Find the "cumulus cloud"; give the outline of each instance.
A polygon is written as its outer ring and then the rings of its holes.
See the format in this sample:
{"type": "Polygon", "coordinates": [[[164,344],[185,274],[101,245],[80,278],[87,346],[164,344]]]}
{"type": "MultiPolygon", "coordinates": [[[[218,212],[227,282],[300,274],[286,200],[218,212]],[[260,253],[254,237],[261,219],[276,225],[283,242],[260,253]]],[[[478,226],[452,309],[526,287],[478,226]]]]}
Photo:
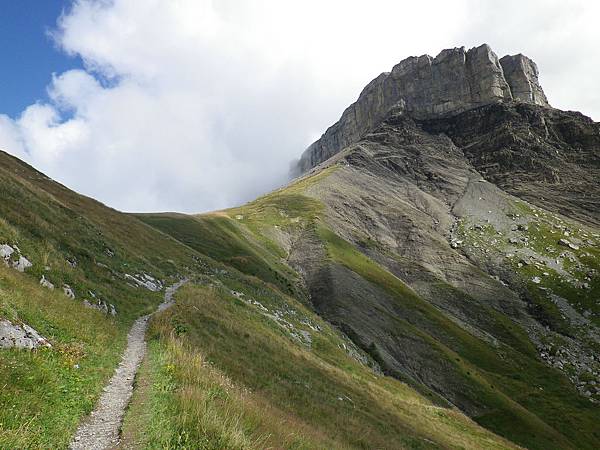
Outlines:
{"type": "MultiPolygon", "coordinates": [[[[228,0],[145,0],[143,8],[134,0],[79,0],[59,19],[53,35],[61,50],[82,57],[86,68],[49,76],[48,98],[29,107],[15,119],[0,114],[0,147],[31,163],[50,176],[83,193],[123,210],[172,210],[196,212],[226,207],[244,202],[286,181],[289,162],[336,120],[367,82],[408,55],[431,53],[457,45],[498,44],[500,52],[527,52],[540,64],[544,78],[553,86],[578,73],[576,68],[566,69],[552,60],[552,52],[543,45],[545,35],[554,36],[553,44],[560,46],[559,30],[552,12],[540,16],[534,6],[513,6],[521,12],[504,17],[495,2],[443,1],[401,2],[378,0],[367,3],[349,0],[286,2],[275,0],[240,1],[228,0]]],[[[589,98],[563,86],[560,97],[545,86],[550,99],[572,109],[587,106],[586,112],[600,115],[589,98]]],[[[576,10],[570,22],[574,33],[587,11],[576,10]]],[[[568,63],[585,66],[587,45],[568,63]]],[[[568,50],[555,50],[564,59],[568,50]]],[[[555,14],[564,11],[556,2],[555,14]]],[[[589,30],[591,40],[599,37],[589,30]]]]}

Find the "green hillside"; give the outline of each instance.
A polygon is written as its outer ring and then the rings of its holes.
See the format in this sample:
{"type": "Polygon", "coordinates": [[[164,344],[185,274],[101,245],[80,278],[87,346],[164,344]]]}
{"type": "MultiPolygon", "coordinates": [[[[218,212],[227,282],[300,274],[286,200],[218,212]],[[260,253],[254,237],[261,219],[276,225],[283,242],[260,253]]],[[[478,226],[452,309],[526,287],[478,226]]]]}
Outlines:
{"type": "MultiPolygon", "coordinates": [[[[375,360],[311,309],[307,290],[298,274],[285,262],[283,250],[270,238],[257,233],[262,223],[245,224],[236,219],[212,215],[205,222],[189,216],[135,216],[119,213],[93,200],[74,193],[14,158],[0,153],[0,244],[8,245],[33,264],[22,272],[0,265],[0,318],[16,325],[31,326],[51,344],[51,348],[0,350],[0,448],[66,448],[79,422],[90,413],[119,360],[124,347],[126,334],[134,319],[155,309],[164,294],[158,289],[185,275],[193,281],[176,295],[176,306],[153,317],[149,334],[149,351],[137,379],[134,397],[124,425],[122,446],[138,448],[373,448],[513,448],[512,444],[483,429],[456,409],[440,405],[435,395],[429,399],[405,384],[381,373],[375,360]],[[138,283],[153,279],[158,291],[138,283]],[[74,300],[62,291],[65,284],[74,292],[74,300]],[[55,289],[39,285],[42,275],[55,289]],[[114,306],[115,315],[102,309],[103,304],[114,306]]],[[[264,198],[265,217],[274,225],[285,222],[299,231],[318,218],[319,204],[296,193],[283,195],[276,203],[284,200],[295,217],[273,216],[271,197],[264,198]]]]}
{"type": "Polygon", "coordinates": [[[51,343],[52,349],[43,348],[33,351],[12,349],[0,350],[0,448],[65,448],[82,417],[91,411],[103,386],[112,373],[124,348],[126,335],[134,319],[155,309],[164,294],[137,285],[125,274],[141,278],[142,273],[168,284],[180,275],[202,271],[206,264],[200,255],[131,217],[106,207],[98,202],[79,195],[56,183],[24,163],[4,153],[0,153],[0,243],[17,248],[9,263],[19,254],[33,264],[22,273],[0,262],[0,318],[17,325],[24,324],[31,326],[51,343]],[[83,303],[95,306],[114,305],[116,316],[83,303]],[[39,285],[42,276],[55,286],[53,290],[39,285]],[[75,295],[74,299],[66,297],[62,285],[68,285],[75,295]]]}
{"type": "MultiPolygon", "coordinates": [[[[521,325],[497,309],[481,304],[466,293],[434,277],[429,283],[437,294],[451,298],[478,315],[483,330],[493,341],[456,322],[429,300],[425,299],[375,259],[391,252],[380,244],[359,234],[351,244],[332,229],[336,226],[319,200],[320,193],[340,184],[336,165],[241,207],[217,213],[196,216],[150,215],[138,216],[144,221],[218,260],[229,263],[239,258],[250,263],[235,266],[249,276],[256,277],[283,293],[296,296],[296,300],[317,310],[346,333],[373,360],[381,363],[386,373],[406,382],[438,405],[449,404],[439,397],[458,390],[474,421],[527,448],[596,448],[600,441],[600,435],[596,425],[600,419],[600,410],[580,395],[564,374],[542,362],[533,343],[521,325]],[[415,358],[425,358],[434,364],[432,370],[442,370],[448,387],[437,388],[387,366],[381,355],[387,351],[382,330],[390,337],[392,345],[410,345],[415,358]],[[318,278],[313,287],[298,282],[298,278],[284,263],[293,264],[294,252],[306,242],[310,243],[310,267],[320,267],[319,271],[328,273],[345,286],[336,287],[334,282],[318,278]],[[320,292],[325,291],[327,298],[323,304],[312,305],[307,300],[309,290],[313,293],[313,304],[320,292]],[[379,329],[367,330],[370,311],[376,311],[379,329]],[[230,245],[214,246],[215,242],[235,242],[235,248],[230,245]],[[338,302],[343,308],[341,313],[331,312],[338,302]],[[364,336],[374,336],[372,341],[365,341],[364,336]]],[[[263,358],[250,358],[250,368],[230,367],[222,358],[226,355],[238,361],[246,355],[247,349],[242,338],[240,344],[222,351],[215,350],[229,344],[231,337],[221,329],[227,325],[226,317],[209,317],[205,307],[198,307],[198,318],[194,319],[194,310],[180,316],[185,325],[185,342],[196,343],[203,358],[207,358],[235,380],[246,382],[251,379],[246,372],[264,373],[253,365],[263,358]],[[216,335],[197,338],[198,329],[208,333],[214,327],[216,335]]],[[[365,443],[351,443],[369,448],[365,443]]],[[[196,301],[201,303],[201,295],[197,294],[196,301]]],[[[481,271],[479,276],[490,278],[481,271]]]]}

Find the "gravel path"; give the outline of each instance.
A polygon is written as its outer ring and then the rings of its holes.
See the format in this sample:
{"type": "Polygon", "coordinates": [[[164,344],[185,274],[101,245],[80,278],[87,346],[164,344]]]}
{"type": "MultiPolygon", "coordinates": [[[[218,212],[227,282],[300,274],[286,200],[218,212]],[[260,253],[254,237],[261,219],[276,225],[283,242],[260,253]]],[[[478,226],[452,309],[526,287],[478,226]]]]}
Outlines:
{"type": "MultiPolygon", "coordinates": [[[[125,411],[133,392],[133,384],[135,376],[146,350],[145,333],[150,315],[140,317],[135,321],[128,335],[128,343],[119,365],[110,381],[106,387],[96,407],[89,417],[84,420],[80,425],[69,448],[73,450],[101,450],[114,447],[118,443],[121,424],[125,411]]],[[[188,281],[182,280],[166,289],[163,303],[158,307],[158,311],[163,311],[174,304],[173,296],[176,290],[188,281]]]]}

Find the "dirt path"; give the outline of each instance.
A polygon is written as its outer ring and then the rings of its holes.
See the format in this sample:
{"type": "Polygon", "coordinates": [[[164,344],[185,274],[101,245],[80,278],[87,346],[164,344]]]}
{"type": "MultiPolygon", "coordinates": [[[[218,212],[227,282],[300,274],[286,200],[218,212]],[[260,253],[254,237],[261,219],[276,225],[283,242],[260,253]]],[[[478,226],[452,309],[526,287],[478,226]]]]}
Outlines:
{"type": "MultiPolygon", "coordinates": [[[[150,315],[146,315],[136,320],[129,333],[127,345],[121,361],[113,376],[104,391],[96,407],[89,417],[82,422],[77,431],[69,448],[73,450],[101,450],[113,447],[118,443],[120,429],[124,414],[133,392],[133,384],[135,375],[146,351],[145,333],[150,315]]],[[[162,311],[174,304],[173,296],[176,290],[188,280],[182,280],[166,289],[163,303],[158,307],[158,311],[162,311]]]]}

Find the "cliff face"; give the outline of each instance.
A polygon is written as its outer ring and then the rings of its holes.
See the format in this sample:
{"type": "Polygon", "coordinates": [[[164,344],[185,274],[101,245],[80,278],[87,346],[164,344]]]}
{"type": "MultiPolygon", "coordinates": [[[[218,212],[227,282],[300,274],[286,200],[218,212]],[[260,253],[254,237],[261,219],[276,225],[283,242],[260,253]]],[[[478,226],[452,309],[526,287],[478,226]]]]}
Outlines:
{"type": "Polygon", "coordinates": [[[391,72],[382,73],[365,87],[357,101],[347,108],[338,122],[329,128],[321,138],[314,143],[303,153],[297,168],[299,173],[306,172],[356,141],[379,124],[391,110],[402,111],[417,119],[430,119],[454,115],[483,105],[500,102],[517,101],[550,107],[538,80],[538,70],[534,62],[523,55],[505,56],[500,61],[488,44],[466,51],[464,47],[444,50],[434,58],[428,55],[407,58],[395,66],[391,72]]]}
{"type": "MultiPolygon", "coordinates": [[[[444,407],[459,408],[478,423],[528,449],[600,449],[600,389],[600,125],[579,113],[550,108],[538,82],[536,65],[522,54],[498,59],[486,45],[472,50],[451,49],[437,56],[409,58],[371,82],[342,117],[303,157],[306,169],[329,159],[287,185],[244,206],[198,217],[146,217],[147,223],[236,269],[266,281],[259,291],[273,285],[288,298],[295,297],[343,333],[354,346],[375,361],[384,374],[397,378],[432,399],[442,414],[444,407]]],[[[329,348],[317,327],[296,329],[293,323],[301,317],[271,312],[273,299],[261,304],[258,289],[240,295],[237,281],[233,292],[245,317],[253,307],[268,319],[287,317],[276,325],[278,333],[289,331],[306,343],[315,359],[320,349],[329,348]]],[[[344,387],[349,404],[333,402],[357,415],[366,406],[344,387]]],[[[251,331],[236,348],[251,349],[257,341],[254,325],[251,331]]],[[[315,389],[313,371],[293,384],[315,389]]],[[[234,270],[217,280],[225,285],[234,270]]],[[[293,373],[309,373],[296,363],[293,373]]],[[[372,440],[360,445],[377,448],[372,440]]],[[[492,448],[486,442],[473,448],[492,448]]]]}
{"type": "Polygon", "coordinates": [[[539,74],[537,66],[531,59],[521,54],[511,56],[507,55],[499,61],[503,69],[505,77],[510,87],[512,94],[514,100],[545,106],[549,106],[547,99],[539,83],[538,76],[539,74]]]}

